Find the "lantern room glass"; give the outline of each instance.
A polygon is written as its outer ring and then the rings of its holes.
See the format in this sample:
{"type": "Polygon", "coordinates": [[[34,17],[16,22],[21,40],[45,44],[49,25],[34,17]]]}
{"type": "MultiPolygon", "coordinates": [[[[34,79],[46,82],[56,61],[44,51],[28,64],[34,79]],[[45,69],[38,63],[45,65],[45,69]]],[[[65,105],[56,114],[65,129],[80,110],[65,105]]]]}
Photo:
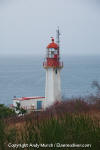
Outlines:
{"type": "Polygon", "coordinates": [[[53,49],[55,48],[50,48],[48,49],[47,50],[47,58],[54,58],[54,55],[58,55],[58,50],[53,49]]]}

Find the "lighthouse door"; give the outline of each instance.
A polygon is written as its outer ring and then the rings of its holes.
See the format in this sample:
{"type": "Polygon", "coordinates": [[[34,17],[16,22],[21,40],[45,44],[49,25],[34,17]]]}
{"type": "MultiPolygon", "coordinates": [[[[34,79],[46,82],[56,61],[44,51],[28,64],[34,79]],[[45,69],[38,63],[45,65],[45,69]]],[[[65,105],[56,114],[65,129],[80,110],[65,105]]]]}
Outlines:
{"type": "Polygon", "coordinates": [[[42,101],[37,101],[37,110],[43,109],[42,108],[42,101]]]}

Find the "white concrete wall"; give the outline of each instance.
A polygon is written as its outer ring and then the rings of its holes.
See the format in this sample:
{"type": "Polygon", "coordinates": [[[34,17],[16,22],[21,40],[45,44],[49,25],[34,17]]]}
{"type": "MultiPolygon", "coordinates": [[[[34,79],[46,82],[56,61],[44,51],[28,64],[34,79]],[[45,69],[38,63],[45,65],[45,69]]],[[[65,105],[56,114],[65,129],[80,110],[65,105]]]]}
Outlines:
{"type": "Polygon", "coordinates": [[[54,78],[55,76],[54,83],[55,81],[54,86],[55,91],[54,89],[55,93],[55,100],[61,101],[61,84],[60,73],[60,69],[61,68],[57,69],[57,75],[55,71],[55,75],[54,78]]]}
{"type": "Polygon", "coordinates": [[[13,106],[16,107],[17,106],[16,102],[19,102],[21,107],[25,109],[31,109],[33,106],[35,110],[36,108],[37,110],[37,101],[42,101],[42,109],[44,105],[45,98],[39,98],[41,99],[37,99],[23,100],[16,100],[18,99],[15,100],[14,98],[13,102],[13,106]]]}
{"type": "Polygon", "coordinates": [[[33,99],[34,100],[30,99],[32,100],[24,100],[19,103],[21,103],[21,107],[25,108],[26,109],[30,109],[33,105],[35,110],[37,107],[37,103],[36,105],[37,101],[33,99]]]}
{"type": "Polygon", "coordinates": [[[46,71],[46,79],[45,94],[45,99],[46,97],[45,106],[43,107],[47,107],[51,105],[57,100],[61,100],[61,88],[60,73],[60,68],[57,68],[57,72],[56,74],[56,69],[52,68],[47,68],[46,71]]]}
{"type": "Polygon", "coordinates": [[[47,69],[46,70],[46,79],[45,92],[45,97],[46,101],[45,102],[45,107],[49,106],[50,105],[54,102],[54,77],[53,68],[49,68],[47,69]]]}

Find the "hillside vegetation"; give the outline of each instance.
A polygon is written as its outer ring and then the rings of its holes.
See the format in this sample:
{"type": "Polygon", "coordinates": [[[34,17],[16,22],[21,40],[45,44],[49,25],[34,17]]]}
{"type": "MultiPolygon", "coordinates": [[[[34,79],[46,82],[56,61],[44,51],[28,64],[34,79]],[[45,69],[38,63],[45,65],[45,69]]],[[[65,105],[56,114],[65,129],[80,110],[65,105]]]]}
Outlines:
{"type": "Polygon", "coordinates": [[[35,112],[20,117],[16,116],[9,117],[5,119],[0,120],[0,150],[11,150],[15,149],[20,150],[22,149],[27,150],[39,149],[46,150],[44,149],[51,150],[61,149],[64,150],[74,150],[72,149],[79,150],[99,150],[100,148],[100,100],[96,99],[94,102],[90,103],[85,102],[83,99],[73,99],[75,100],[66,101],[59,103],[58,102],[53,105],[46,110],[42,112],[35,112]],[[67,147],[69,144],[70,146],[75,143],[76,147],[67,147]],[[38,148],[37,149],[38,144],[40,144],[38,148]],[[82,145],[81,145],[77,145],[78,144],[82,144],[82,145]],[[88,146],[86,147],[82,147],[83,146],[88,146]],[[17,146],[17,148],[15,147],[13,146],[17,146]],[[86,144],[88,145],[83,145],[84,144],[86,144]]]}

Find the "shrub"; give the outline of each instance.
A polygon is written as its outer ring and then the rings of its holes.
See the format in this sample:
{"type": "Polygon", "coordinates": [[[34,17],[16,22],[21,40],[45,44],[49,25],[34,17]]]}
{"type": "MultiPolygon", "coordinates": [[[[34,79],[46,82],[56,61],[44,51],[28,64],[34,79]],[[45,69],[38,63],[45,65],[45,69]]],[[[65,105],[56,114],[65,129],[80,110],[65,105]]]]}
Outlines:
{"type": "Polygon", "coordinates": [[[2,104],[0,104],[0,119],[10,117],[15,115],[15,111],[7,107],[2,104]]]}

